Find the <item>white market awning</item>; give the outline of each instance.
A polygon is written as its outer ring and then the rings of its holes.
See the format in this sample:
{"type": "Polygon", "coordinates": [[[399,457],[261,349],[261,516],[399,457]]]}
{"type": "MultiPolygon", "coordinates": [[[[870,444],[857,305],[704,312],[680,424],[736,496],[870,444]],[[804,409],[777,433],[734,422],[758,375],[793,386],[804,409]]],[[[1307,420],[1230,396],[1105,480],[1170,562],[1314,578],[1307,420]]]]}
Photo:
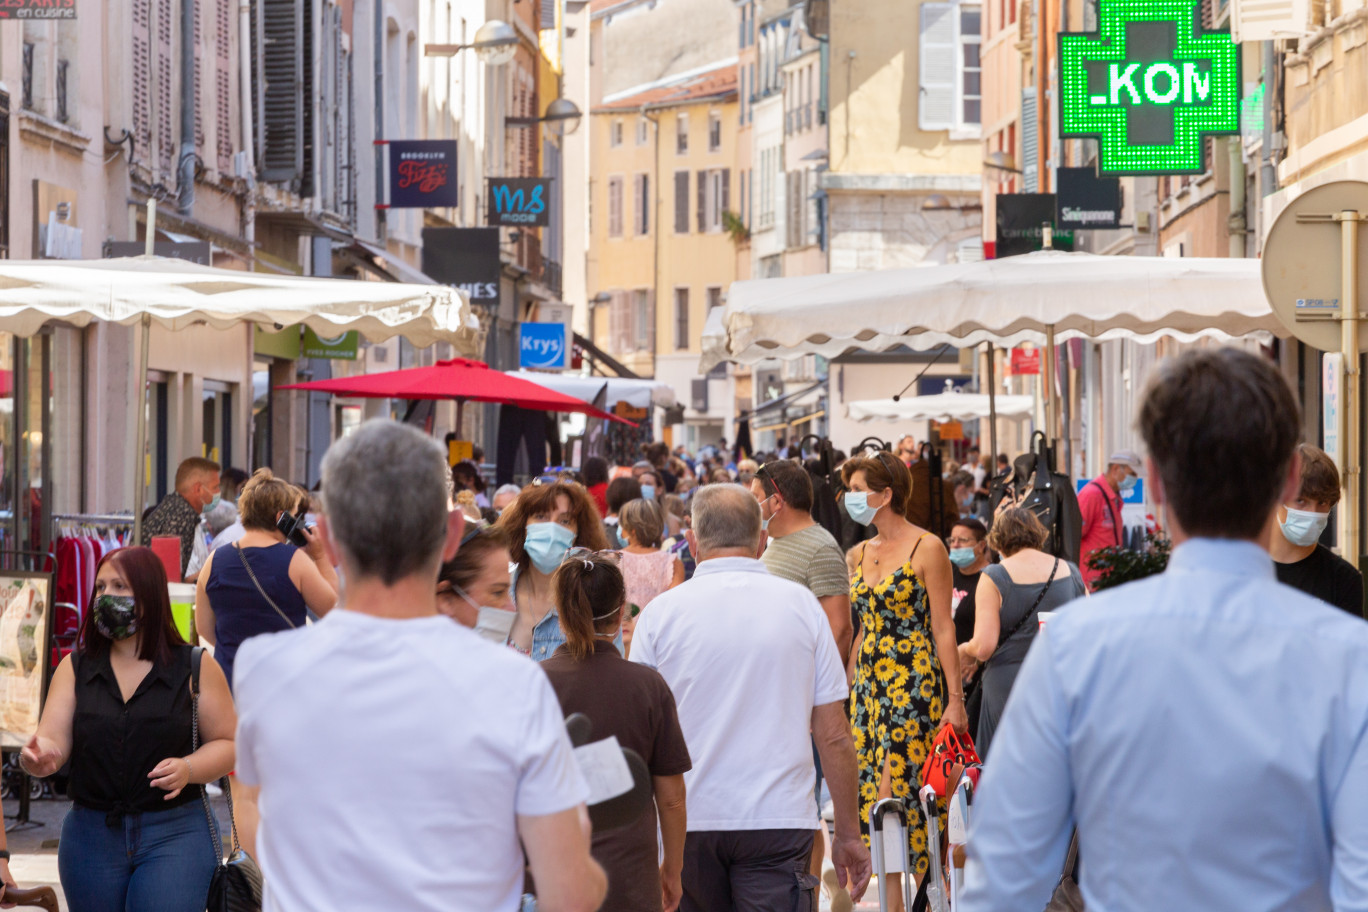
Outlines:
{"type": "Polygon", "coordinates": [[[590,403],[594,402],[606,382],[608,388],[605,400],[609,411],[617,402],[624,402],[634,408],[647,408],[653,405],[669,408],[676,404],[674,389],[667,384],[647,379],[612,378],[526,371],[508,371],[509,375],[524,379],[590,403]]]}
{"type": "MultiPolygon", "coordinates": [[[[990,418],[989,395],[983,394],[948,392],[933,395],[906,397],[897,400],[889,399],[852,401],[847,405],[849,418],[859,421],[887,420],[892,421],[967,421],[990,418]]],[[[998,395],[996,399],[996,413],[999,418],[1026,419],[1034,413],[1035,397],[1027,395],[998,395]]]]}
{"type": "Polygon", "coordinates": [[[175,331],[198,324],[225,329],[245,323],[282,327],[304,324],[326,338],[354,329],[371,342],[401,335],[420,348],[439,342],[450,342],[464,355],[475,356],[477,322],[462,291],[446,286],[354,281],[347,279],[289,276],[213,268],[175,259],[144,257],[91,260],[0,261],[0,330],[28,337],[52,321],[82,327],[97,320],[131,326],[147,320],[175,331]]]}
{"type": "Polygon", "coordinates": [[[769,358],[790,359],[813,353],[833,357],[852,350],[883,351],[904,345],[924,350],[944,343],[965,348],[987,341],[1008,347],[1027,341],[1042,345],[1051,327],[1058,343],[1074,338],[1152,340],[1164,336],[1190,341],[1203,337],[1227,338],[1261,332],[1288,335],[1270,309],[1263,291],[1258,259],[1166,258],[1043,251],[995,260],[915,268],[742,281],[732,284],[726,306],[710,314],[704,329],[702,372],[725,360],[749,365],[769,358]]]}

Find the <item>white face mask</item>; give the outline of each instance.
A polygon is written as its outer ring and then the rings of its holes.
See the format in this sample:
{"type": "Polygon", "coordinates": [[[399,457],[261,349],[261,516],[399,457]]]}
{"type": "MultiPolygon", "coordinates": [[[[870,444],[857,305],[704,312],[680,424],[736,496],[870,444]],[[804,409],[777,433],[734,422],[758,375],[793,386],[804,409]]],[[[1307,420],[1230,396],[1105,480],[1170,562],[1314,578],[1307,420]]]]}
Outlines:
{"type": "Polygon", "coordinates": [[[506,644],[516,617],[516,612],[481,605],[478,609],[478,620],[474,629],[476,633],[500,645],[506,644]]]}

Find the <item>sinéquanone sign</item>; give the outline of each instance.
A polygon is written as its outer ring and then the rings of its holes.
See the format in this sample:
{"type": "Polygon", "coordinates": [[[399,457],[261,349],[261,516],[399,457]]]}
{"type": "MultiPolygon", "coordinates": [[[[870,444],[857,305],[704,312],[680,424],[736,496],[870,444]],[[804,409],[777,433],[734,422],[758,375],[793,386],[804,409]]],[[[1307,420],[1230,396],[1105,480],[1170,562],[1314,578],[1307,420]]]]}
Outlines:
{"type": "Polygon", "coordinates": [[[488,182],[488,224],[513,227],[544,227],[548,225],[548,204],[551,190],[549,178],[490,178],[488,182]]]}
{"type": "Polygon", "coordinates": [[[1201,25],[1201,0],[1100,0],[1098,32],[1059,34],[1060,89],[1060,135],[1065,138],[1096,137],[1099,142],[1099,172],[1111,174],[1174,174],[1203,172],[1203,141],[1206,136],[1239,134],[1240,91],[1238,49],[1227,31],[1204,31],[1201,25]]]}

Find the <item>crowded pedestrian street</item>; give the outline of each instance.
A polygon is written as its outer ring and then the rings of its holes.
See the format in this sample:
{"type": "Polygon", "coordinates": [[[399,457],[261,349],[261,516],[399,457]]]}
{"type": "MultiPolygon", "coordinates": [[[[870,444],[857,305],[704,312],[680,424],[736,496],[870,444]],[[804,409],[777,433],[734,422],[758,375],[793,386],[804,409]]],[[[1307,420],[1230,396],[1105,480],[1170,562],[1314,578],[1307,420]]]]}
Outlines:
{"type": "Polygon", "coordinates": [[[1368,662],[1364,351],[1368,346],[1368,0],[240,0],[0,0],[0,908],[124,912],[1368,912],[1368,662]]]}

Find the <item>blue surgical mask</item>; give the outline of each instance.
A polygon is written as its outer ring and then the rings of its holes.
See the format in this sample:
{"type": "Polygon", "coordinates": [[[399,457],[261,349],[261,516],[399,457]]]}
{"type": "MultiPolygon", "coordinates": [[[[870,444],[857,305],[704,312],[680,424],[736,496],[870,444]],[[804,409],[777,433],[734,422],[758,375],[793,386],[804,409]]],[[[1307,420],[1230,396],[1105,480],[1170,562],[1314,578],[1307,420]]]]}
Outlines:
{"type": "Polygon", "coordinates": [[[615,525],[613,528],[614,539],[618,548],[625,548],[630,545],[622,533],[620,525],[615,525]]]}
{"type": "Polygon", "coordinates": [[[851,519],[861,525],[869,525],[877,512],[878,508],[872,507],[868,504],[868,492],[847,492],[844,496],[844,506],[851,519]]]}
{"type": "Polygon", "coordinates": [[[656,487],[653,485],[641,485],[642,498],[649,501],[654,500],[656,495],[656,487]]]}
{"type": "Polygon", "coordinates": [[[1327,526],[1329,514],[1286,508],[1287,517],[1280,525],[1282,533],[1288,542],[1294,546],[1305,547],[1316,543],[1327,526]]]}
{"type": "Polygon", "coordinates": [[[575,540],[576,533],[555,522],[543,522],[527,526],[524,544],[524,549],[539,572],[549,575],[554,572],[575,540]]]}
{"type": "Polygon", "coordinates": [[[1138,476],[1134,475],[1129,475],[1122,479],[1119,485],[1119,489],[1122,494],[1126,494],[1133,490],[1138,482],[1138,476]]]}
{"type": "Polygon", "coordinates": [[[212,512],[215,508],[219,506],[221,502],[221,494],[215,493],[210,502],[203,507],[201,513],[206,514],[212,512]]]}
{"type": "Polygon", "coordinates": [[[971,565],[975,562],[976,558],[975,548],[954,548],[949,551],[949,560],[956,566],[962,569],[971,565]]]}
{"type": "Polygon", "coordinates": [[[763,514],[765,501],[761,501],[760,504],[762,511],[762,519],[761,526],[762,532],[768,532],[769,525],[772,520],[778,511],[776,510],[774,514],[767,518],[763,514]]]}

